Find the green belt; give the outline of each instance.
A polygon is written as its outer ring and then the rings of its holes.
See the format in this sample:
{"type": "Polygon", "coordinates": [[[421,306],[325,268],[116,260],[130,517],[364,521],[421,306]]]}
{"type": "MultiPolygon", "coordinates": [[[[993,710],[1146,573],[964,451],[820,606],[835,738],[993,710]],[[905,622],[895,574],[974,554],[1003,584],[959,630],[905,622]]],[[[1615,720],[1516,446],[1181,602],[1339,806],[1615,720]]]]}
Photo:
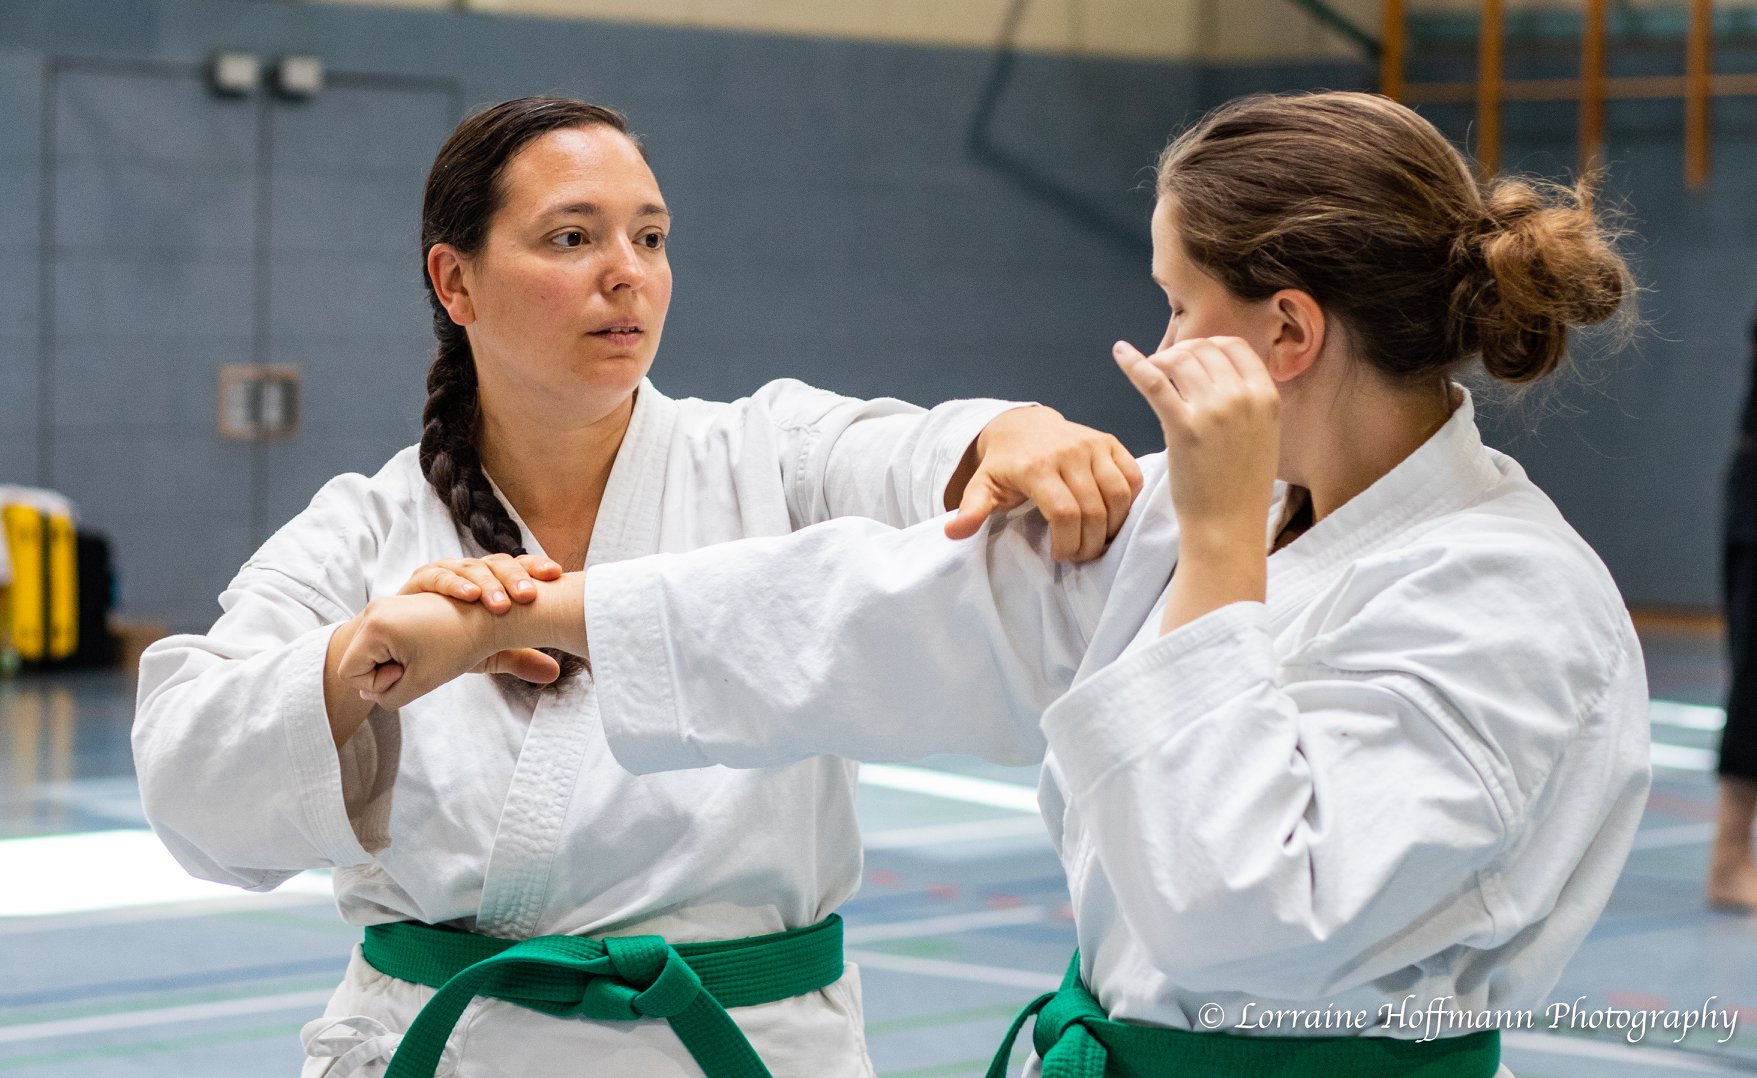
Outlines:
{"type": "Polygon", "coordinates": [[[1038,1015],[1032,1041],[1041,1058],[1043,1078],[1491,1078],[1499,1071],[1500,1031],[1489,1029],[1458,1037],[1421,1041],[1376,1037],[1261,1037],[1199,1032],[1112,1022],[1081,981],[1077,950],[1059,990],[1036,999],[1016,1018],[987,1073],[989,1078],[1004,1077],[1015,1039],[1029,1016],[1038,1015]]]}
{"type": "Polygon", "coordinates": [[[807,928],[735,940],[670,944],[658,935],[596,938],[551,934],[517,942],[413,921],[366,927],[362,955],[371,966],[389,976],[439,989],[411,1024],[389,1066],[385,1078],[432,1078],[457,1018],[477,995],[490,996],[559,1017],[577,1016],[600,1021],[666,1020],[708,1078],[769,1078],[769,1071],[725,1009],[781,1000],[815,991],[837,981],[843,973],[842,920],[834,915],[807,928]]]}

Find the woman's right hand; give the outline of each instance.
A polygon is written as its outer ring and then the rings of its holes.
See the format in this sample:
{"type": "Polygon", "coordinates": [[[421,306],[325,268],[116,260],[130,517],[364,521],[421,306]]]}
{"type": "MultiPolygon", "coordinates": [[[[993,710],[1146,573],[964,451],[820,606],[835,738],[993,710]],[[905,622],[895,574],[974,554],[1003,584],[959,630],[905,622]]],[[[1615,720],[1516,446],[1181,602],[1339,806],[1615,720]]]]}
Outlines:
{"type": "Polygon", "coordinates": [[[537,590],[534,581],[553,581],[563,576],[563,568],[551,559],[529,554],[516,556],[497,552],[484,558],[441,559],[419,567],[400,591],[402,595],[433,593],[468,603],[479,603],[495,614],[507,613],[514,603],[528,603],[536,600],[537,590]]]}
{"type": "Polygon", "coordinates": [[[360,696],[387,710],[401,707],[465,673],[508,673],[538,684],[552,683],[559,674],[559,666],[552,657],[531,649],[502,650],[494,616],[471,604],[428,592],[375,599],[352,621],[350,638],[335,667],[338,678],[360,696]]]}

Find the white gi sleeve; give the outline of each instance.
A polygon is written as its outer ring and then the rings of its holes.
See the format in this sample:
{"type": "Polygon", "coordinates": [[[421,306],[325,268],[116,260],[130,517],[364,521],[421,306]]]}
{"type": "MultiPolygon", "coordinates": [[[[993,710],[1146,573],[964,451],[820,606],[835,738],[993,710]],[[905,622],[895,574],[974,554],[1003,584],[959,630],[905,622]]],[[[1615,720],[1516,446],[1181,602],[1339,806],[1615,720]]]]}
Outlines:
{"type": "Polygon", "coordinates": [[[1096,560],[1072,566],[1051,560],[1047,525],[1033,509],[990,520],[971,540],[949,541],[935,520],[900,531],[861,518],[832,521],[782,536],[593,566],[584,585],[587,628],[602,726],[618,761],[636,774],[720,764],[747,767],[775,766],[820,753],[874,762],[913,759],[943,752],[967,753],[1006,763],[1034,762],[1045,746],[1037,723],[1044,707],[1068,688],[1091,647],[1112,655],[1129,639],[1163,588],[1177,549],[1175,520],[1169,510],[1163,453],[1143,458],[1144,492],[1108,550],[1096,560]]]}
{"type": "Polygon", "coordinates": [[[988,399],[953,400],[926,411],[892,397],[867,400],[844,397],[790,378],[768,382],[751,397],[751,419],[770,425],[778,445],[789,511],[795,528],[842,516],[862,516],[903,527],[942,515],[945,488],[971,445],[994,416],[1028,404],[988,399]]]}
{"type": "Polygon", "coordinates": [[[1034,511],[991,523],[975,538],[954,543],[931,521],[900,532],[857,517],[825,523],[790,535],[595,566],[586,579],[586,615],[600,716],[611,747],[624,766],[637,773],[720,764],[738,767],[771,767],[821,753],[882,762],[956,751],[1019,764],[1039,759],[1044,745],[1036,722],[1044,707],[1065,689],[1079,663],[1102,600],[1082,578],[1101,575],[1108,566],[1060,566],[1049,559],[1047,527],[1034,511]]]}
{"type": "Polygon", "coordinates": [[[224,613],[206,634],[171,636],[149,647],[142,658],[132,747],[147,819],[179,862],[194,876],[257,890],[271,889],[303,869],[362,864],[384,845],[401,738],[396,714],[376,710],[339,755],[331,736],[323,690],[324,662],[331,632],[366,604],[363,570],[377,554],[364,478],[352,474],[333,481],[243,567],[220,598],[224,613]]]}
{"type": "Polygon", "coordinates": [[[1184,990],[1236,991],[1280,998],[1323,998],[1402,968],[1457,943],[1458,923],[1434,924],[1427,914],[1474,895],[1483,914],[1466,946],[1496,946],[1532,918],[1511,915],[1495,883],[1493,864],[1539,822],[1557,793],[1545,787],[1557,759],[1642,718],[1627,664],[1641,662],[1619,602],[1561,562],[1571,551],[1505,553],[1486,546],[1470,553],[1407,551],[1379,566],[1354,565],[1333,593],[1313,601],[1314,636],[1293,655],[1277,656],[1263,604],[1229,605],[1135,649],[1075,687],[1046,713],[1042,724],[1069,804],[1124,918],[1168,979],[1184,990]]]}

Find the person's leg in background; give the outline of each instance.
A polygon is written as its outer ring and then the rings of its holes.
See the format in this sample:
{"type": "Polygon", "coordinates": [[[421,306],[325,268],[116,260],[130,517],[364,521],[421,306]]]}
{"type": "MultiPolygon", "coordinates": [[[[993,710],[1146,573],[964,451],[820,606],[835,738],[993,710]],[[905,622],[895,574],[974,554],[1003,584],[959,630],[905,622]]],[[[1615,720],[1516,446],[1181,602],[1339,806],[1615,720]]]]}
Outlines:
{"type": "Polygon", "coordinates": [[[1757,912],[1757,858],[1753,851],[1753,824],[1757,817],[1757,544],[1730,540],[1724,549],[1723,580],[1731,675],[1718,771],[1720,776],[1715,838],[1711,858],[1708,895],[1712,907],[1757,912]]]}

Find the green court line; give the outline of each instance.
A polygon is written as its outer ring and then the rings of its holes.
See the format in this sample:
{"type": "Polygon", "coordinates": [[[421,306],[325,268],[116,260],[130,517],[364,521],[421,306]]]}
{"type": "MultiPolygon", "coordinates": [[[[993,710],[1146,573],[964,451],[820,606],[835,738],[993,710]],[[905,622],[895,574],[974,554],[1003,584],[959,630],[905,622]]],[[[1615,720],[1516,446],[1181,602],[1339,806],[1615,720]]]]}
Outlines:
{"type": "Polygon", "coordinates": [[[295,1039],[304,1022],[290,1024],[283,1022],[276,1025],[127,1043],[27,1055],[0,1060],[0,1071],[78,1061],[136,1055],[283,1036],[295,1039]]]}
{"type": "MultiPolygon", "coordinates": [[[[955,1011],[879,1021],[869,1021],[866,1026],[868,1036],[872,1036],[935,1026],[959,1024],[986,1019],[997,1019],[1010,1020],[1022,1008],[1025,1001],[1022,999],[1019,1004],[992,1005],[955,1011]]],[[[996,1044],[1005,1028],[1003,1024],[996,1028],[996,1044]]]]}
{"type": "Polygon", "coordinates": [[[916,937],[876,941],[872,946],[874,950],[907,957],[940,958],[953,956],[959,949],[957,944],[945,938],[935,937],[916,937]]]}

